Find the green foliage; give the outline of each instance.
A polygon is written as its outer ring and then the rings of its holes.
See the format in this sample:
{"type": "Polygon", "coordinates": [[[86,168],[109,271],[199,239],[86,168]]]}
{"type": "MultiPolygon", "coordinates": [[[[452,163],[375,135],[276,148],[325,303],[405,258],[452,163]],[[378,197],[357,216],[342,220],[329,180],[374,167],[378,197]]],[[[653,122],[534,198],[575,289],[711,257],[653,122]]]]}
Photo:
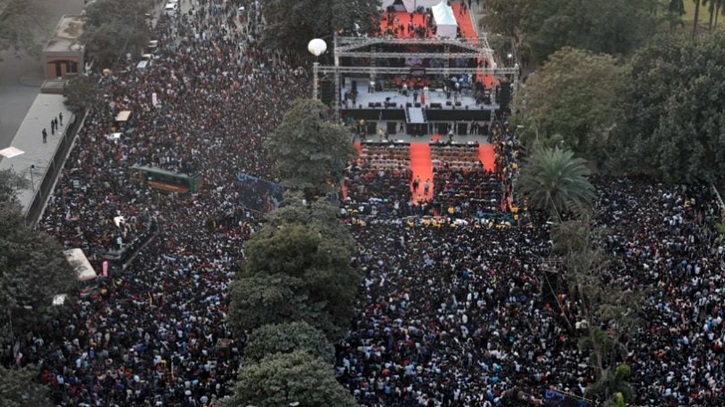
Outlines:
{"type": "Polygon", "coordinates": [[[580,0],[553,0],[549,1],[529,0],[488,0],[485,22],[492,31],[514,38],[526,64],[528,58],[535,64],[543,61],[556,50],[566,46],[615,55],[629,54],[651,35],[655,32],[662,7],[658,0],[590,0],[584,5],[580,0]]]}
{"type": "Polygon", "coordinates": [[[30,365],[20,369],[7,369],[0,365],[0,407],[29,407],[50,406],[51,404],[47,396],[48,389],[37,382],[37,371],[35,366],[30,365]]]}
{"type": "Polygon", "coordinates": [[[270,213],[266,216],[266,220],[269,225],[275,227],[293,224],[304,225],[319,232],[324,236],[337,241],[340,247],[345,247],[351,252],[354,246],[354,240],[349,230],[339,221],[337,208],[328,202],[322,199],[314,199],[310,201],[306,200],[301,193],[287,191],[284,195],[282,203],[278,209],[270,213]]]}
{"type": "Polygon", "coordinates": [[[605,407],[622,407],[626,406],[627,401],[633,400],[635,395],[635,391],[627,380],[631,375],[631,369],[629,365],[623,363],[619,365],[613,370],[608,369],[601,378],[587,387],[587,395],[604,396],[606,400],[605,407]]]}
{"type": "Polygon", "coordinates": [[[127,53],[138,56],[150,37],[150,29],[146,15],[151,9],[152,3],[142,0],[99,0],[87,7],[86,22],[81,40],[86,46],[86,51],[95,56],[102,65],[110,66],[115,59],[127,53]]]}
{"type": "Polygon", "coordinates": [[[38,33],[44,29],[45,24],[50,16],[41,0],[9,0],[0,5],[0,51],[11,48],[17,51],[23,50],[36,55],[40,50],[39,37],[38,33]]]}
{"type": "Polygon", "coordinates": [[[524,142],[529,145],[533,144],[531,139],[541,137],[542,143],[553,136],[562,135],[564,143],[580,156],[592,157],[599,153],[618,117],[618,105],[617,100],[624,77],[624,71],[611,56],[602,54],[596,55],[589,52],[571,48],[564,48],[552,54],[544,65],[527,81],[526,85],[516,96],[515,105],[516,114],[521,116],[526,130],[524,142]]]}
{"type": "Polygon", "coordinates": [[[725,160],[721,159],[725,151],[725,106],[722,102],[725,98],[725,37],[722,33],[700,37],[697,41],[684,36],[660,36],[638,52],[632,59],[630,72],[625,81],[629,84],[622,95],[624,115],[612,146],[615,150],[613,167],[630,169],[639,172],[651,173],[667,182],[712,182],[720,185],[725,178],[725,160]]]}
{"type": "Polygon", "coordinates": [[[291,108],[284,116],[283,120],[266,142],[266,146],[271,158],[276,164],[276,170],[284,185],[294,189],[307,191],[316,196],[338,188],[344,167],[355,152],[352,144],[350,131],[341,125],[331,123],[327,118],[327,107],[317,100],[301,99],[294,102],[291,108]]]}
{"type": "Polygon", "coordinates": [[[298,407],[317,407],[324,406],[347,407],[358,407],[351,394],[336,381],[331,365],[320,358],[315,357],[304,351],[298,351],[289,354],[279,353],[264,358],[258,363],[245,366],[240,370],[238,383],[236,389],[236,400],[231,404],[238,407],[244,407],[252,405],[256,407],[273,407],[288,406],[298,402],[298,407]]]}
{"type": "Polygon", "coordinates": [[[587,178],[589,171],[586,165],[586,161],[580,158],[575,158],[573,153],[569,150],[564,150],[557,148],[545,148],[537,150],[527,159],[521,169],[521,174],[516,187],[527,196],[531,206],[540,209],[546,210],[559,221],[562,214],[573,209],[589,206],[595,196],[594,188],[587,178]]]}
{"type": "Polygon", "coordinates": [[[551,233],[554,244],[553,252],[558,255],[566,255],[572,252],[581,252],[591,248],[590,233],[590,226],[587,220],[575,219],[577,220],[569,220],[557,223],[553,225],[551,233]]]}
{"type": "Polygon", "coordinates": [[[0,206],[17,204],[17,197],[16,195],[18,190],[29,186],[29,182],[25,179],[15,173],[13,170],[8,169],[0,171],[0,206]]]}
{"type": "Polygon", "coordinates": [[[271,47],[288,49],[307,54],[307,43],[314,38],[324,38],[330,44],[333,33],[345,32],[349,34],[355,31],[356,23],[359,27],[361,34],[371,33],[378,27],[377,20],[379,14],[377,8],[380,4],[380,0],[265,0],[263,10],[266,23],[264,34],[264,39],[271,47]]]}
{"type": "Polygon", "coordinates": [[[725,236],[725,224],[719,222],[715,224],[715,228],[719,235],[721,236],[725,236]]]}
{"type": "Polygon", "coordinates": [[[305,321],[326,333],[328,338],[336,339],[343,335],[354,313],[352,304],[360,277],[359,272],[350,266],[350,248],[310,228],[295,224],[276,226],[267,226],[247,243],[244,267],[232,285],[230,293],[232,304],[229,316],[230,325],[239,333],[271,323],[305,321]]]}
{"type": "Polygon", "coordinates": [[[327,340],[324,333],[305,322],[289,322],[291,323],[273,324],[265,325],[253,331],[250,337],[250,341],[245,348],[244,355],[249,362],[256,363],[268,355],[279,353],[291,353],[295,351],[302,351],[331,363],[334,361],[334,348],[327,340]]]}
{"type": "Polygon", "coordinates": [[[4,315],[0,316],[0,321],[3,321],[1,339],[31,328],[42,317],[54,312],[51,301],[55,295],[69,292],[73,287],[77,277],[75,272],[68,263],[58,243],[48,235],[26,228],[22,216],[18,210],[4,205],[0,210],[0,273],[0,309],[4,315]]]}
{"type": "Polygon", "coordinates": [[[81,115],[88,108],[95,104],[98,94],[98,85],[96,81],[90,77],[83,75],[78,75],[69,80],[65,85],[63,89],[64,99],[64,103],[67,108],[77,115],[81,115]]]}

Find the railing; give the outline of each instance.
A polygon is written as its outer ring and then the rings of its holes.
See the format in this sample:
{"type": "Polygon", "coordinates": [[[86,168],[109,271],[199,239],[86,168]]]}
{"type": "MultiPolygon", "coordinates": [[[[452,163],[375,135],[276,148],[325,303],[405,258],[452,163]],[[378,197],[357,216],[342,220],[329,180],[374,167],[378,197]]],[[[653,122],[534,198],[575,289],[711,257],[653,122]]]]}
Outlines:
{"type": "Polygon", "coordinates": [[[80,118],[73,114],[70,123],[55,151],[54,155],[48,163],[47,169],[39,187],[34,194],[30,204],[25,214],[25,224],[30,228],[34,228],[37,222],[41,217],[46,206],[47,201],[54,191],[55,185],[59,175],[62,170],[68,154],[74,143],[76,136],[83,126],[87,113],[80,118]]]}

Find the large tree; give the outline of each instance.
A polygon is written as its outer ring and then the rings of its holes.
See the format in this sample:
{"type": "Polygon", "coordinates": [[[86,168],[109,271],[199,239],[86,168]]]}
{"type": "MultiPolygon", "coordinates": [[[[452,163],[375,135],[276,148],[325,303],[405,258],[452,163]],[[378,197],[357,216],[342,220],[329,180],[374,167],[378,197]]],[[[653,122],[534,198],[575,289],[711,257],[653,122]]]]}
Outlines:
{"type": "Polygon", "coordinates": [[[693,182],[702,181],[720,184],[725,180],[725,160],[721,159],[725,151],[725,93],[725,34],[713,34],[694,40],[684,35],[658,37],[632,57],[630,73],[625,80],[628,85],[622,95],[624,113],[616,132],[616,141],[611,147],[615,149],[613,167],[654,174],[667,182],[693,182]]]}
{"type": "Polygon", "coordinates": [[[537,129],[533,131],[524,131],[528,138],[560,135],[568,146],[578,154],[590,158],[597,155],[606,140],[618,117],[618,99],[624,76],[624,69],[618,65],[613,57],[605,54],[595,54],[585,51],[566,47],[552,54],[542,68],[532,75],[517,96],[515,101],[516,113],[525,124],[526,130],[537,129]]]}
{"type": "Polygon", "coordinates": [[[356,32],[363,34],[374,32],[377,27],[378,8],[381,0],[266,0],[263,5],[263,12],[266,23],[264,37],[271,47],[288,49],[301,53],[306,53],[308,42],[314,38],[323,38],[330,42],[334,33],[342,32],[350,34],[356,32]]]}
{"type": "Polygon", "coordinates": [[[34,53],[40,50],[40,45],[38,40],[42,38],[42,32],[49,21],[50,16],[42,0],[8,0],[4,2],[0,2],[0,51],[10,48],[17,50],[22,50],[34,53]]]}
{"type": "Polygon", "coordinates": [[[278,209],[267,214],[265,219],[269,225],[276,227],[292,224],[304,225],[318,231],[324,236],[337,241],[338,245],[352,251],[354,244],[354,240],[348,228],[341,223],[338,216],[339,209],[324,199],[318,199],[306,200],[301,193],[288,191],[284,195],[282,203],[278,209]]]}
{"type": "Polygon", "coordinates": [[[577,305],[570,307],[580,336],[579,343],[581,349],[589,353],[590,366],[594,369],[594,381],[587,387],[586,397],[594,396],[607,402],[606,406],[613,406],[618,401],[631,401],[634,397],[634,391],[627,381],[631,373],[630,367],[624,363],[627,357],[629,346],[637,335],[641,311],[641,297],[640,293],[612,279],[612,269],[621,269],[622,265],[612,260],[597,246],[600,241],[601,231],[595,233],[591,228],[593,221],[586,215],[578,219],[566,221],[556,224],[552,230],[555,252],[562,261],[562,272],[558,274],[569,296],[568,301],[577,305]]]}
{"type": "Polygon", "coordinates": [[[307,99],[300,99],[295,101],[289,111],[284,115],[283,120],[267,140],[266,146],[270,156],[275,163],[277,172],[283,185],[298,190],[304,190],[313,195],[318,195],[338,188],[344,167],[355,152],[353,147],[349,130],[343,126],[332,122],[328,114],[328,107],[319,101],[307,99]]]}
{"type": "Polygon", "coordinates": [[[29,407],[50,406],[51,404],[47,396],[48,389],[37,382],[38,373],[35,366],[31,365],[20,369],[10,369],[0,366],[0,406],[5,407],[29,407]]]}
{"type": "Polygon", "coordinates": [[[589,206],[595,197],[594,188],[587,178],[590,172],[586,165],[586,161],[580,158],[575,158],[572,150],[564,150],[557,147],[538,149],[529,157],[525,161],[521,168],[521,173],[516,186],[527,198],[532,207],[545,210],[556,220],[561,220],[562,214],[574,209],[589,206]]]}
{"type": "Polygon", "coordinates": [[[246,260],[232,285],[230,294],[232,305],[229,316],[230,325],[239,333],[257,328],[265,324],[304,320],[324,332],[332,339],[337,339],[343,334],[354,314],[353,302],[360,279],[359,272],[350,266],[351,251],[349,247],[323,235],[320,231],[296,224],[276,226],[267,226],[248,242],[245,249],[246,260]]]}
{"type": "Polygon", "coordinates": [[[29,183],[26,179],[20,176],[12,170],[9,169],[0,171],[0,206],[5,205],[12,205],[17,204],[17,191],[22,188],[28,187],[29,183]]]}
{"type": "Polygon", "coordinates": [[[69,80],[65,85],[63,89],[64,103],[67,108],[77,115],[82,115],[85,110],[96,103],[98,95],[98,82],[91,77],[84,75],[78,75],[69,80]]]}
{"type": "Polygon", "coordinates": [[[54,239],[43,233],[27,229],[24,220],[18,209],[7,205],[0,205],[0,269],[0,304],[2,327],[1,337],[7,338],[32,328],[35,323],[44,316],[53,312],[52,301],[55,295],[67,293],[72,290],[77,276],[63,254],[62,249],[54,239]]]}
{"type": "Polygon", "coordinates": [[[534,64],[543,62],[548,55],[565,46],[569,46],[588,50],[598,53],[607,53],[617,55],[630,53],[634,50],[655,31],[662,6],[658,0],[591,0],[583,4],[578,0],[553,0],[549,1],[531,0],[492,0],[487,2],[488,8],[486,22],[494,32],[500,32],[515,38],[519,46],[529,52],[534,64]]]}
{"type": "Polygon", "coordinates": [[[254,406],[259,407],[278,407],[282,406],[317,407],[324,406],[347,407],[358,407],[357,403],[347,390],[336,381],[332,365],[320,358],[315,357],[304,351],[298,351],[291,353],[279,353],[265,357],[259,363],[247,365],[240,369],[236,390],[236,398],[231,405],[238,407],[254,406]]]}
{"type": "Polygon", "coordinates": [[[102,65],[109,65],[117,58],[129,53],[137,56],[150,39],[150,31],[149,22],[146,15],[151,10],[151,3],[143,0],[127,0],[123,1],[111,0],[99,0],[87,7],[86,21],[81,40],[86,46],[87,52],[96,57],[102,65]]]}
{"type": "Polygon", "coordinates": [[[332,363],[335,355],[334,347],[328,342],[323,332],[304,322],[290,322],[278,324],[268,324],[252,331],[249,342],[244,350],[244,357],[248,362],[256,363],[268,355],[280,353],[291,353],[297,351],[303,351],[332,363]]]}

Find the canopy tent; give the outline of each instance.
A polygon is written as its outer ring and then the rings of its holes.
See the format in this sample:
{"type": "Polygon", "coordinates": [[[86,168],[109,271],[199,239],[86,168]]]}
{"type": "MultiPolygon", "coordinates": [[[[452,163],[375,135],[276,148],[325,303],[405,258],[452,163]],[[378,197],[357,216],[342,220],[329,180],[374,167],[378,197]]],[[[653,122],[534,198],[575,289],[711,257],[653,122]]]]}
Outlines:
{"type": "Polygon", "coordinates": [[[458,25],[452,7],[447,4],[446,0],[442,0],[439,4],[432,6],[432,11],[435,23],[437,28],[436,33],[437,36],[447,38],[457,38],[457,29],[458,25]]]}
{"type": "Polygon", "coordinates": [[[405,9],[408,13],[415,11],[418,7],[422,7],[426,9],[431,8],[439,2],[439,0],[383,0],[382,4],[383,10],[387,10],[389,6],[397,5],[401,3],[404,5],[405,9]]]}

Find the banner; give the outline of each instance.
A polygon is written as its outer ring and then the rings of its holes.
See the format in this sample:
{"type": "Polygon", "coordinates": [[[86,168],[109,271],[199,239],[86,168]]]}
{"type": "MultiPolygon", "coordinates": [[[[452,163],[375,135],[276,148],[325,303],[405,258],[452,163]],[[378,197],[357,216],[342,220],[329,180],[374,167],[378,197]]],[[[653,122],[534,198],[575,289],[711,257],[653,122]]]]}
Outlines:
{"type": "Polygon", "coordinates": [[[258,212],[270,212],[278,208],[282,199],[282,195],[284,190],[282,186],[276,183],[266,180],[241,172],[237,174],[237,178],[241,191],[241,204],[245,207],[258,212]]]}

